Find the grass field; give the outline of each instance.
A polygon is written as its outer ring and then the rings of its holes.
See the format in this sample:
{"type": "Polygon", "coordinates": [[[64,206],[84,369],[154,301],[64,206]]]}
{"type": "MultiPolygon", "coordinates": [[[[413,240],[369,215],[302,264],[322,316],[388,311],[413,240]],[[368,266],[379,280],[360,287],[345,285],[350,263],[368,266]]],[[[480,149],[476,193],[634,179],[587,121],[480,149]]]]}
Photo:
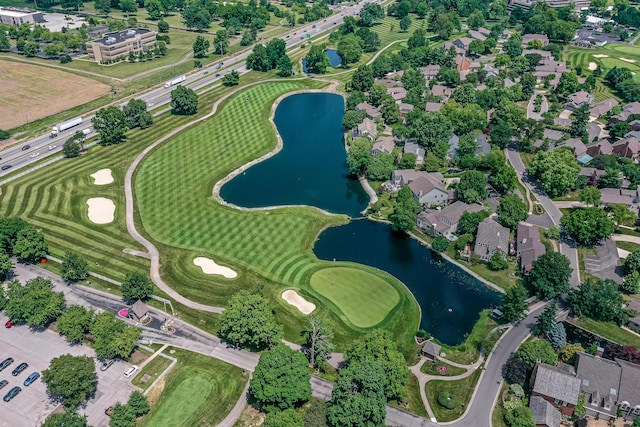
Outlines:
{"type": "MultiPolygon", "coordinates": [[[[241,369],[213,358],[179,349],[175,349],[175,353],[170,354],[178,359],[177,364],[158,385],[163,384],[162,393],[158,396],[155,389],[150,393],[152,405],[151,412],[139,421],[138,426],[183,426],[188,427],[195,426],[216,425],[227,415],[240,396],[248,378],[242,375],[241,369]]],[[[167,349],[168,353],[172,351],[167,349]]]]}
{"type": "MultiPolygon", "coordinates": [[[[442,349],[446,354],[446,358],[452,361],[463,364],[470,364],[476,361],[480,354],[480,350],[487,339],[490,331],[498,325],[490,316],[490,310],[483,310],[480,315],[480,319],[476,323],[474,327],[464,343],[454,347],[442,345],[442,349]]],[[[490,348],[487,348],[488,355],[490,348]]]]}
{"type": "Polygon", "coordinates": [[[310,282],[313,289],[336,305],[352,325],[362,328],[372,327],[381,322],[397,304],[400,298],[395,288],[384,279],[359,269],[341,267],[343,268],[328,268],[315,272],[311,277],[310,282]]]}
{"type": "Polygon", "coordinates": [[[464,412],[470,400],[481,372],[481,369],[477,369],[468,377],[460,380],[452,381],[441,381],[439,380],[427,382],[425,389],[429,403],[438,422],[445,422],[454,420],[460,417],[464,412]],[[437,396],[443,392],[447,392],[457,397],[462,405],[455,409],[449,410],[441,406],[437,401],[437,396]]]}
{"type": "Polygon", "coordinates": [[[435,363],[425,362],[421,368],[421,372],[431,375],[444,376],[454,376],[463,374],[467,370],[443,362],[439,362],[435,363]],[[447,374],[442,374],[437,371],[437,367],[445,365],[448,369],[447,374]]]}
{"type": "Polygon", "coordinates": [[[0,60],[0,125],[0,129],[11,129],[29,122],[84,104],[107,94],[110,90],[109,86],[86,77],[82,77],[69,73],[45,67],[10,61],[0,60]],[[80,86],[83,90],[75,90],[80,86]]]}
{"type": "Polygon", "coordinates": [[[582,317],[576,322],[572,322],[579,326],[601,336],[625,346],[634,346],[640,348],[640,337],[637,335],[623,329],[613,322],[600,322],[586,317],[582,317]]]}
{"type": "Polygon", "coordinates": [[[133,379],[132,384],[143,389],[145,389],[151,385],[166,368],[170,365],[172,361],[159,355],[145,365],[138,375],[133,379]],[[150,378],[146,381],[142,383],[142,380],[145,375],[149,375],[150,378]]]}
{"type": "Polygon", "coordinates": [[[616,245],[617,247],[630,252],[634,252],[640,250],[640,244],[635,243],[631,242],[620,241],[616,241],[616,245]]]}

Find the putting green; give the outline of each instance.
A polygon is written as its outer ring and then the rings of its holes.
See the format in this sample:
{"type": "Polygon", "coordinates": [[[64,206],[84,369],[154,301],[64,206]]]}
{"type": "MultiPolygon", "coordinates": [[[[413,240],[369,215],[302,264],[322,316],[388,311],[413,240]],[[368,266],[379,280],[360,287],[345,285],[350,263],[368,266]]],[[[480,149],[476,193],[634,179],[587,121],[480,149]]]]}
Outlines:
{"type": "Polygon", "coordinates": [[[345,267],[321,269],[312,275],[310,280],[312,288],[328,299],[340,309],[349,322],[358,327],[365,328],[372,327],[383,321],[390,312],[398,303],[400,299],[399,294],[393,286],[382,278],[360,269],[345,267]]]}

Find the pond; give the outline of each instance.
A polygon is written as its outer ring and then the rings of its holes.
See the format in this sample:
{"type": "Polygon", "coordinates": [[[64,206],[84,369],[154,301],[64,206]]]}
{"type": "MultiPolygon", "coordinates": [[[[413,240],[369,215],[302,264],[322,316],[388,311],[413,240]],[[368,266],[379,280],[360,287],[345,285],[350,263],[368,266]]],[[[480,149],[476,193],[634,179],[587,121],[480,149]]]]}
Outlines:
{"type": "MultiPolygon", "coordinates": [[[[328,49],[324,52],[326,53],[329,60],[330,65],[335,68],[341,65],[341,59],[338,55],[336,49],[328,49]]],[[[304,73],[308,72],[305,58],[303,58],[302,61],[302,67],[304,73]]]]}
{"type": "Polygon", "coordinates": [[[289,96],[282,101],[276,110],[274,121],[283,139],[283,149],[273,157],[252,167],[223,186],[220,194],[223,199],[238,206],[253,207],[292,205],[308,205],[358,218],[343,226],[328,229],[319,236],[313,251],[320,259],[330,260],[351,261],[376,267],[391,274],[403,282],[414,295],[422,310],[421,327],[443,342],[452,345],[459,343],[472,329],[482,309],[499,305],[499,295],[455,265],[433,257],[431,251],[405,235],[393,232],[388,224],[374,222],[362,218],[360,212],[366,208],[369,199],[358,181],[347,178],[346,155],[341,124],[344,112],[344,101],[340,95],[321,93],[308,93],[289,96]]]}

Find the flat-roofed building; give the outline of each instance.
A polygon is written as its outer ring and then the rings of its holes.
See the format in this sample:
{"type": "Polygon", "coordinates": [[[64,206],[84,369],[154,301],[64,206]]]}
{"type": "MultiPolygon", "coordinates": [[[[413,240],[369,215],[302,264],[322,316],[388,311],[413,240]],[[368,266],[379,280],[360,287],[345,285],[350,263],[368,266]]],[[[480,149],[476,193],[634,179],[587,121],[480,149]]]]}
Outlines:
{"type": "Polygon", "coordinates": [[[18,26],[24,24],[35,24],[44,22],[43,13],[35,10],[11,7],[0,7],[0,22],[1,24],[18,26]]]}
{"type": "Polygon", "coordinates": [[[99,63],[116,60],[128,56],[131,51],[136,55],[154,45],[155,45],[157,32],[151,30],[139,28],[133,28],[122,31],[107,33],[100,39],[87,43],[87,50],[89,58],[99,63]]]}

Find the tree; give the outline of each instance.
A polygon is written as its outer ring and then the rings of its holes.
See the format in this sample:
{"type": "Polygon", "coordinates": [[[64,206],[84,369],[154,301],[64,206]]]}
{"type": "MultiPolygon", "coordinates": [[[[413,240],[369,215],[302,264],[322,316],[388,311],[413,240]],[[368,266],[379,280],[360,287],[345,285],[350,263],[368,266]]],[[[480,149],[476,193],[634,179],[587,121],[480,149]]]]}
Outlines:
{"type": "Polygon", "coordinates": [[[570,189],[574,188],[581,168],[570,150],[565,148],[559,148],[554,150],[545,150],[538,152],[529,165],[529,173],[540,180],[545,191],[550,197],[556,197],[564,194],[570,189]]]}
{"type": "Polygon", "coordinates": [[[380,39],[377,33],[373,32],[368,28],[362,27],[356,32],[356,36],[362,40],[362,47],[364,52],[376,52],[380,47],[380,39]]]}
{"type": "Polygon", "coordinates": [[[448,249],[449,245],[449,241],[446,237],[439,236],[434,239],[432,246],[432,249],[437,252],[444,252],[448,249]]]}
{"type": "Polygon", "coordinates": [[[6,279],[7,275],[13,268],[13,264],[11,258],[5,251],[3,248],[0,248],[0,279],[2,280],[6,279]]]}
{"type": "Polygon", "coordinates": [[[531,341],[527,341],[520,346],[518,350],[514,353],[515,357],[526,363],[529,370],[533,369],[537,361],[540,361],[551,365],[555,365],[557,361],[557,356],[550,343],[545,340],[533,340],[531,341]]]}
{"type": "Polygon", "coordinates": [[[448,40],[451,36],[455,28],[454,24],[447,13],[440,13],[436,15],[432,25],[433,29],[439,37],[443,40],[448,40]]]}
{"type": "Polygon", "coordinates": [[[126,140],[126,135],[127,125],[124,112],[115,106],[110,106],[101,109],[97,112],[92,120],[94,129],[100,135],[100,145],[107,146],[119,144],[126,140]]]}
{"type": "Polygon", "coordinates": [[[82,341],[84,334],[89,332],[95,314],[92,310],[88,310],[84,307],[79,305],[73,305],[68,307],[65,313],[58,318],[57,323],[58,332],[62,335],[66,336],[67,341],[72,342],[78,342],[82,341]]]}
{"type": "Polygon", "coordinates": [[[386,95],[383,99],[381,110],[382,116],[386,124],[393,124],[397,123],[400,119],[400,110],[398,105],[391,96],[386,95]]]}
{"type": "Polygon", "coordinates": [[[628,255],[624,262],[625,274],[629,274],[635,271],[640,272],[640,250],[637,250],[628,255]]]}
{"type": "Polygon", "coordinates": [[[281,412],[272,412],[268,413],[262,426],[265,427],[304,427],[305,425],[301,417],[294,409],[288,409],[281,412]]]}
{"type": "Polygon", "coordinates": [[[410,134],[417,142],[428,150],[432,150],[440,143],[446,143],[448,147],[448,141],[452,133],[452,125],[450,121],[444,114],[437,112],[423,112],[415,109],[407,116],[406,125],[409,129],[410,134]]]}
{"type": "Polygon", "coordinates": [[[379,4],[371,3],[366,3],[360,12],[360,18],[358,22],[358,25],[366,27],[370,27],[376,22],[384,18],[384,12],[383,8],[379,4]]]}
{"type": "Polygon", "coordinates": [[[159,33],[164,33],[162,34],[168,33],[170,28],[168,23],[166,21],[162,20],[161,20],[159,21],[158,22],[158,29],[159,33]]]}
{"type": "Polygon", "coordinates": [[[67,409],[62,413],[57,413],[50,415],[42,425],[42,427],[88,427],[86,415],[82,415],[78,414],[75,410],[71,409],[67,409]]]}
{"type": "Polygon", "coordinates": [[[109,420],[109,427],[135,427],[136,419],[135,413],[132,408],[125,404],[118,403],[114,405],[112,413],[109,420]]]}
{"type": "Polygon", "coordinates": [[[374,84],[369,91],[369,104],[375,107],[377,107],[381,105],[384,98],[387,94],[387,89],[386,85],[382,84],[374,84]]]}
{"type": "Polygon", "coordinates": [[[282,333],[282,327],[276,323],[272,306],[264,297],[255,291],[243,290],[233,295],[229,300],[229,307],[222,314],[220,320],[220,335],[227,341],[236,345],[257,348],[267,348],[276,344],[279,340],[282,333]]]}
{"type": "Polygon", "coordinates": [[[211,15],[208,10],[204,8],[198,3],[189,3],[184,9],[182,14],[185,25],[189,28],[194,28],[200,31],[204,30],[209,28],[211,23],[211,15]]]}
{"type": "Polygon", "coordinates": [[[279,59],[277,64],[278,74],[281,77],[288,77],[292,75],[293,73],[293,67],[290,59],[286,54],[279,59]]]}
{"type": "Polygon", "coordinates": [[[136,343],[140,336],[142,331],[138,328],[129,326],[124,322],[116,318],[114,314],[110,312],[104,312],[96,315],[93,322],[90,327],[90,332],[94,339],[93,347],[98,357],[103,358],[116,358],[114,357],[126,358],[132,353],[136,343]]]}
{"type": "Polygon", "coordinates": [[[534,331],[535,334],[539,336],[545,336],[553,327],[556,323],[557,311],[557,307],[555,301],[550,303],[540,315],[536,317],[536,325],[534,331]]]}
{"type": "Polygon", "coordinates": [[[505,416],[505,419],[508,425],[512,427],[536,427],[533,417],[531,409],[525,406],[521,405],[513,409],[509,410],[505,416]]]}
{"type": "Polygon", "coordinates": [[[333,350],[333,345],[331,342],[333,338],[333,334],[327,321],[323,318],[312,314],[309,318],[309,325],[304,332],[306,343],[308,350],[307,354],[309,358],[310,366],[314,367],[319,363],[325,361],[327,357],[333,350]]]}
{"type": "MultiPolygon", "coordinates": [[[[159,0],[144,0],[144,6],[149,16],[153,20],[158,20],[162,17],[163,13],[162,6],[159,0]]],[[[163,22],[167,23],[164,21],[160,21],[163,22]]]]}
{"type": "Polygon", "coordinates": [[[562,361],[569,364],[573,364],[574,362],[576,353],[580,352],[584,352],[585,350],[579,343],[575,343],[573,344],[568,344],[559,351],[559,356],[562,361]]]}
{"type": "Polygon", "coordinates": [[[605,174],[601,175],[598,179],[598,186],[601,188],[620,188],[622,181],[619,175],[619,170],[615,168],[611,167],[605,167],[605,174]]]}
{"type": "Polygon", "coordinates": [[[120,0],[119,3],[119,7],[123,12],[128,13],[135,13],[137,10],[137,4],[135,0],[120,0]]]}
{"type": "Polygon", "coordinates": [[[193,50],[195,58],[204,58],[206,55],[210,45],[209,41],[199,34],[193,44],[193,50]]]}
{"type": "Polygon", "coordinates": [[[637,271],[633,271],[633,272],[625,276],[622,285],[620,285],[621,290],[626,293],[631,295],[640,293],[640,273],[637,271]]]}
{"type": "Polygon", "coordinates": [[[583,209],[576,209],[572,211],[567,215],[563,215],[561,219],[561,225],[566,228],[567,232],[575,239],[578,244],[585,245],[593,245],[600,241],[609,237],[614,232],[616,227],[612,220],[608,217],[605,211],[597,208],[585,208],[583,209]]]}
{"type": "Polygon", "coordinates": [[[47,256],[48,247],[43,234],[32,227],[28,226],[23,228],[18,231],[15,242],[13,245],[13,254],[21,261],[29,263],[36,263],[47,256]]]}
{"type": "Polygon", "coordinates": [[[527,381],[528,377],[528,373],[529,367],[527,363],[512,355],[505,364],[504,369],[504,376],[507,381],[512,384],[523,384],[527,381]]]}
{"type": "Polygon", "coordinates": [[[126,274],[121,287],[123,299],[127,301],[146,300],[149,296],[153,294],[154,289],[153,284],[148,276],[138,272],[131,272],[126,274]]]}
{"type": "Polygon", "coordinates": [[[572,312],[579,316],[584,315],[596,320],[605,322],[610,321],[615,321],[621,324],[625,324],[628,320],[628,312],[622,308],[625,302],[624,299],[618,289],[618,284],[612,280],[608,279],[603,281],[599,279],[595,280],[591,279],[584,282],[578,288],[571,291],[566,299],[571,307],[572,312]]]}
{"type": "Polygon", "coordinates": [[[304,427],[327,427],[327,404],[324,400],[313,397],[311,397],[308,408],[305,412],[304,417],[304,427]]]}
{"type": "Polygon", "coordinates": [[[378,426],[383,425],[386,415],[384,388],[385,378],[384,372],[378,363],[368,360],[361,363],[351,364],[340,371],[340,375],[333,389],[332,397],[329,403],[327,414],[328,425],[332,427],[345,427],[378,426]]]}
{"type": "Polygon", "coordinates": [[[351,175],[359,176],[365,173],[372,158],[370,151],[373,144],[366,138],[360,138],[350,143],[347,160],[348,172],[351,175]]]}
{"type": "Polygon", "coordinates": [[[151,115],[147,110],[147,104],[144,100],[132,99],[125,106],[122,111],[124,115],[127,126],[130,130],[135,127],[148,128],[153,123],[153,119],[151,115]]]}
{"type": "Polygon", "coordinates": [[[337,53],[341,60],[341,64],[345,67],[347,67],[349,63],[353,63],[357,62],[360,58],[362,53],[362,49],[360,45],[360,40],[356,35],[350,34],[341,38],[340,42],[338,44],[337,49],[337,53]]]}
{"type": "Polygon", "coordinates": [[[9,282],[6,294],[9,300],[6,309],[7,314],[10,319],[15,322],[24,322],[30,326],[42,327],[47,325],[58,317],[63,311],[66,305],[64,296],[62,292],[57,293],[53,291],[53,286],[50,280],[38,277],[27,281],[23,287],[16,279],[9,282]]]}
{"type": "Polygon", "coordinates": [[[225,86],[231,86],[238,85],[239,83],[240,75],[237,71],[233,70],[231,72],[225,75],[222,79],[222,84],[225,86]]]}
{"type": "Polygon", "coordinates": [[[50,363],[49,368],[42,371],[42,381],[46,384],[48,394],[57,400],[61,400],[67,408],[72,408],[84,402],[96,392],[97,377],[93,358],[84,356],[74,356],[66,354],[52,359],[50,363]]]}
{"type": "Polygon", "coordinates": [[[622,67],[622,68],[615,67],[610,70],[606,73],[605,79],[606,83],[610,86],[615,90],[622,83],[633,78],[631,71],[627,68],[622,67]]]}
{"type": "Polygon", "coordinates": [[[521,284],[517,284],[509,289],[502,296],[502,304],[500,308],[503,314],[503,318],[508,322],[512,323],[516,323],[525,318],[525,314],[528,307],[526,300],[528,296],[525,288],[521,284]]]}
{"type": "Polygon", "coordinates": [[[408,16],[404,16],[400,21],[399,25],[401,30],[406,32],[410,27],[412,22],[411,18],[408,16]]]}
{"type": "Polygon", "coordinates": [[[347,366],[354,364],[363,364],[369,361],[374,362],[381,367],[384,375],[384,394],[387,400],[398,400],[404,397],[405,392],[404,389],[409,372],[403,355],[398,351],[397,346],[388,331],[382,330],[376,330],[354,342],[347,350],[345,354],[345,362],[347,366]]]}
{"type": "Polygon", "coordinates": [[[553,298],[558,295],[567,292],[569,288],[569,281],[572,271],[568,258],[562,254],[555,252],[546,252],[533,262],[531,271],[527,279],[528,283],[537,295],[543,298],[553,298]]]}
{"type": "Polygon", "coordinates": [[[521,39],[518,37],[512,37],[504,43],[503,47],[503,51],[511,58],[515,58],[521,56],[523,50],[521,46],[521,39]]]}
{"type": "Polygon", "coordinates": [[[130,395],[127,404],[133,411],[136,417],[142,416],[146,414],[150,411],[150,406],[148,401],[145,395],[139,391],[135,390],[130,395]]]}
{"type": "Polygon", "coordinates": [[[477,10],[472,13],[469,16],[467,20],[467,24],[471,29],[476,30],[480,27],[484,25],[486,21],[484,15],[480,10],[477,10]]]}
{"type": "Polygon", "coordinates": [[[5,31],[1,31],[0,34],[0,51],[9,51],[11,47],[9,40],[6,35],[5,31]]]}
{"type": "Polygon", "coordinates": [[[547,340],[551,343],[552,347],[557,351],[567,345],[567,341],[566,332],[563,323],[556,323],[550,330],[546,335],[547,340]]]}
{"type": "Polygon", "coordinates": [[[488,190],[486,189],[487,183],[487,178],[482,172],[474,170],[467,170],[461,176],[457,188],[457,195],[460,200],[466,203],[479,203],[481,204],[488,195],[488,190]]]}
{"type": "Polygon", "coordinates": [[[88,275],[88,263],[77,254],[69,251],[66,251],[61,267],[61,274],[62,278],[68,281],[75,282],[86,279],[88,275]]]}
{"type": "Polygon", "coordinates": [[[251,379],[249,390],[253,397],[255,397],[268,412],[289,409],[309,399],[311,395],[310,375],[307,367],[308,363],[303,354],[280,343],[268,351],[262,354],[251,379]]]}
{"type": "Polygon", "coordinates": [[[617,226],[624,225],[630,225],[634,224],[637,219],[637,214],[630,210],[625,204],[619,203],[610,206],[611,212],[611,216],[614,222],[617,226]]]}
{"type": "Polygon", "coordinates": [[[189,88],[183,86],[179,86],[171,92],[171,105],[173,114],[182,115],[192,115],[197,113],[198,103],[198,96],[196,92],[189,88]]]}
{"type": "Polygon", "coordinates": [[[458,223],[458,227],[457,232],[460,234],[469,234],[474,235],[476,234],[479,223],[483,221],[489,215],[485,210],[477,212],[470,213],[466,211],[463,213],[458,223]]]}
{"type": "Polygon", "coordinates": [[[579,200],[589,206],[596,207],[600,205],[601,201],[601,196],[600,192],[597,188],[588,186],[590,187],[586,187],[579,192],[579,200]]]}
{"type": "Polygon", "coordinates": [[[506,260],[505,259],[503,254],[499,252],[497,252],[492,255],[488,264],[488,267],[492,270],[496,271],[500,270],[504,270],[508,268],[508,264],[506,260]]]}
{"type": "Polygon", "coordinates": [[[485,46],[483,41],[479,40],[474,40],[470,43],[469,48],[469,54],[476,57],[482,55],[485,51],[485,46]]]}
{"type": "Polygon", "coordinates": [[[502,198],[497,208],[498,218],[501,224],[513,230],[517,227],[520,222],[525,220],[528,216],[528,210],[526,205],[518,195],[514,194],[508,194],[502,198]]]}
{"type": "Polygon", "coordinates": [[[308,71],[315,73],[324,74],[327,68],[330,64],[329,59],[325,52],[326,46],[314,44],[311,47],[305,58],[306,63],[308,71]]]}
{"type": "Polygon", "coordinates": [[[79,140],[78,133],[82,134],[82,141],[84,138],[84,134],[81,132],[77,132],[75,134],[64,142],[62,151],[65,158],[74,158],[79,156],[82,148],[81,144],[79,140]]]}
{"type": "Polygon", "coordinates": [[[394,206],[393,213],[389,215],[389,219],[392,223],[393,230],[401,230],[406,232],[412,230],[415,226],[415,222],[418,214],[421,210],[420,203],[415,199],[411,190],[406,184],[398,193],[394,206]]]}
{"type": "Polygon", "coordinates": [[[502,194],[506,194],[510,192],[515,188],[517,181],[517,175],[514,169],[509,165],[502,165],[498,168],[492,168],[491,172],[489,176],[489,182],[496,190],[502,194]]]}
{"type": "Polygon", "coordinates": [[[365,117],[363,113],[353,110],[349,110],[345,112],[342,123],[345,130],[349,130],[354,128],[358,126],[362,122],[365,117]]]}

